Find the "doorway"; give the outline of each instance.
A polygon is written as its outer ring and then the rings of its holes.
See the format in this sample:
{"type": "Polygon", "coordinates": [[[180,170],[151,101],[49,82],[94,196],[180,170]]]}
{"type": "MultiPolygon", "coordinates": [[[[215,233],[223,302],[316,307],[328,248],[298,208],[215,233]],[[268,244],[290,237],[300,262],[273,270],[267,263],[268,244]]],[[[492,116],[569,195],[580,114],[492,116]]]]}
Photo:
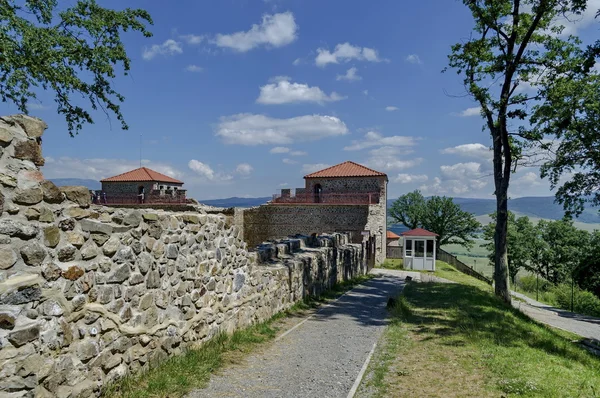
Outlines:
{"type": "Polygon", "coordinates": [[[314,193],[314,203],[321,203],[322,199],[322,187],[320,184],[316,184],[313,189],[314,193]]]}

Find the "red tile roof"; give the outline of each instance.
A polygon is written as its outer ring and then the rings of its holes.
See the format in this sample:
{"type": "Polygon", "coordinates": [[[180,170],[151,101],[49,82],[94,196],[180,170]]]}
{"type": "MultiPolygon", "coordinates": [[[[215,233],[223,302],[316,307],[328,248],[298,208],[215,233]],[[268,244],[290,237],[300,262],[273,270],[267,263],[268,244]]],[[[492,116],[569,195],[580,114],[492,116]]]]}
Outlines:
{"type": "Polygon", "coordinates": [[[400,236],[391,231],[388,230],[386,233],[387,240],[388,239],[399,239],[400,237],[400,236]]]}
{"type": "Polygon", "coordinates": [[[424,237],[437,236],[439,235],[421,228],[418,228],[402,233],[402,236],[413,236],[420,237],[418,236],[424,237]]]}
{"type": "Polygon", "coordinates": [[[183,182],[168,176],[145,167],[141,167],[119,175],[107,178],[101,180],[101,182],[137,182],[148,181],[170,183],[179,184],[183,184],[183,182]]]}
{"type": "Polygon", "coordinates": [[[386,173],[379,172],[356,163],[351,161],[347,161],[307,175],[303,178],[318,178],[341,177],[364,177],[383,176],[387,177],[386,173]]]}

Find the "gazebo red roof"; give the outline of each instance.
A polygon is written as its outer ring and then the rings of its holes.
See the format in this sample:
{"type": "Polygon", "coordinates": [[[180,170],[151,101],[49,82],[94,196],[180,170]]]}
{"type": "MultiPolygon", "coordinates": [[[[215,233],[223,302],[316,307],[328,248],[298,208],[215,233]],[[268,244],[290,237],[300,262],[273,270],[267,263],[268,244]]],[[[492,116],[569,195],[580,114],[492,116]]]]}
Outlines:
{"type": "Polygon", "coordinates": [[[388,230],[386,233],[387,240],[388,239],[399,239],[400,237],[400,236],[391,231],[388,230]]]}
{"type": "Polygon", "coordinates": [[[410,230],[402,233],[402,236],[417,237],[430,237],[435,236],[435,237],[439,236],[438,234],[431,232],[421,228],[417,228],[417,229],[410,230]]]}

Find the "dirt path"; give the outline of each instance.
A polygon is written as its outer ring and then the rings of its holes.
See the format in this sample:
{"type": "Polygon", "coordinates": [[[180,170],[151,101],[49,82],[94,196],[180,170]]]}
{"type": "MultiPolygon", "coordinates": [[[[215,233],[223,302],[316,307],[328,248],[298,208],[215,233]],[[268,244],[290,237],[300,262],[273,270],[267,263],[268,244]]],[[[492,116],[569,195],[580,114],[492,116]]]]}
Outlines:
{"type": "Polygon", "coordinates": [[[225,369],[218,375],[212,377],[208,387],[191,393],[188,398],[218,397],[347,397],[360,373],[369,355],[387,323],[387,313],[386,306],[388,298],[397,296],[404,285],[403,279],[395,275],[381,275],[357,287],[278,338],[275,342],[259,353],[250,355],[242,364],[225,369]]]}
{"type": "Polygon", "coordinates": [[[574,313],[547,305],[534,300],[526,296],[516,292],[511,292],[513,296],[517,297],[523,301],[512,300],[513,306],[517,308],[532,318],[538,321],[560,329],[566,330],[586,338],[600,340],[600,318],[593,317],[574,313]]]}

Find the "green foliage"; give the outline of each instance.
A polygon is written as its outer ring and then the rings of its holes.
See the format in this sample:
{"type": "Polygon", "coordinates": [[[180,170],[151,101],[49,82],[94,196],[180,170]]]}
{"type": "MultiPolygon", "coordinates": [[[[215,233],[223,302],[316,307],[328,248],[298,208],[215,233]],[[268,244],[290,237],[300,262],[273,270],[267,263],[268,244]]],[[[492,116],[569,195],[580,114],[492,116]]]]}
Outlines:
{"type": "Polygon", "coordinates": [[[461,210],[460,206],[454,203],[452,198],[435,196],[426,200],[417,189],[416,191],[400,196],[392,205],[390,209],[390,216],[410,229],[423,228],[439,235],[437,239],[438,247],[449,244],[457,244],[466,247],[472,246],[476,233],[481,226],[472,214],[461,210]]]}
{"type": "MultiPolygon", "coordinates": [[[[545,100],[557,78],[571,75],[571,71],[590,59],[580,47],[580,42],[576,37],[560,38],[563,26],[552,24],[561,16],[568,13],[579,13],[585,10],[587,2],[583,0],[462,0],[471,12],[474,20],[474,33],[468,40],[455,44],[449,57],[449,66],[463,76],[465,89],[480,105],[485,127],[492,139],[494,184],[497,207],[495,239],[495,279],[496,293],[506,301],[511,301],[508,289],[507,238],[508,213],[507,202],[511,174],[519,164],[528,161],[527,151],[532,145],[542,142],[544,132],[537,128],[538,115],[531,111],[532,105],[545,100]],[[531,92],[516,89],[523,83],[528,83],[532,88],[531,92]]],[[[560,123],[563,119],[561,115],[550,115],[545,124],[560,123]]]]}
{"type": "Polygon", "coordinates": [[[591,291],[598,297],[600,297],[600,231],[595,231],[590,237],[590,239],[588,247],[584,248],[584,252],[581,260],[581,264],[576,271],[574,276],[577,283],[581,288],[591,291]]]}
{"type": "Polygon", "coordinates": [[[392,205],[389,210],[389,214],[395,221],[404,225],[410,229],[421,227],[424,216],[426,201],[420,191],[416,190],[416,191],[400,196],[392,205]]]}
{"type": "Polygon", "coordinates": [[[58,113],[64,116],[71,136],[78,133],[84,123],[94,123],[91,114],[78,99],[72,98],[81,96],[92,110],[100,108],[106,113],[112,112],[120,122],[123,129],[128,127],[121,112],[119,103],[124,101],[124,97],[113,88],[111,80],[117,76],[116,66],[120,65],[126,76],[130,68],[130,62],[121,39],[121,33],[130,30],[141,32],[146,38],[152,35],[147,29],[146,23],[153,23],[150,15],[142,9],[126,9],[118,11],[101,7],[93,0],[78,0],[68,8],[59,8],[57,0],[0,0],[0,41],[2,48],[0,55],[0,95],[3,102],[13,102],[22,112],[27,113],[27,103],[36,98],[36,90],[54,91],[58,113]]]}

